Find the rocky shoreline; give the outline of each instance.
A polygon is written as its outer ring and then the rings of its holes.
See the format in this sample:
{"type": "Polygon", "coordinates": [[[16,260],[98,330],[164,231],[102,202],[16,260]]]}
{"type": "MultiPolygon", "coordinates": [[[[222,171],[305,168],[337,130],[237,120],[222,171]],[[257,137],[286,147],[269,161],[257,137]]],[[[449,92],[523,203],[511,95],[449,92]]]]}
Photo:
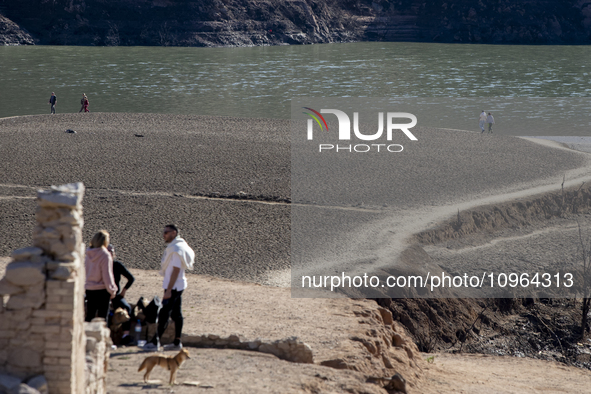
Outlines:
{"type": "Polygon", "coordinates": [[[517,3],[506,0],[493,3],[475,3],[465,0],[450,3],[443,1],[418,1],[362,0],[354,2],[338,2],[327,0],[280,1],[276,0],[186,1],[168,0],[120,1],[57,0],[50,2],[27,0],[12,2],[1,0],[0,5],[0,45],[62,45],[135,46],[186,46],[209,47],[307,44],[364,41],[396,41],[494,44],[589,44],[591,31],[591,4],[576,1],[561,2],[553,0],[517,3]]]}

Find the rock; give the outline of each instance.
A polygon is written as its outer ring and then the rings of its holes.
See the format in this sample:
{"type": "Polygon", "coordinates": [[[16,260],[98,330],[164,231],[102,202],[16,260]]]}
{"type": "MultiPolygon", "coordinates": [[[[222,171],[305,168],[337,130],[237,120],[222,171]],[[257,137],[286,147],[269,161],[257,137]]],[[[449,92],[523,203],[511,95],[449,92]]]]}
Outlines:
{"type": "Polygon", "coordinates": [[[43,250],[37,247],[31,246],[23,248],[19,249],[18,249],[12,252],[11,257],[14,261],[26,261],[30,259],[31,257],[36,256],[40,256],[43,252],[43,250]]]}
{"type": "MultiPolygon", "coordinates": [[[[36,212],[35,216],[38,223],[44,223],[44,224],[53,222],[59,220],[60,215],[58,209],[52,209],[42,208],[38,206],[36,212]]],[[[42,227],[38,226],[35,229],[35,231],[42,230],[42,227]]]]}
{"type": "Polygon", "coordinates": [[[402,347],[406,342],[402,337],[400,334],[395,333],[392,337],[392,344],[396,347],[402,347]]]}
{"type": "Polygon", "coordinates": [[[86,340],[86,353],[89,353],[94,351],[96,347],[97,343],[97,339],[93,337],[87,337],[86,340]]]}
{"type": "Polygon", "coordinates": [[[296,353],[294,358],[290,361],[301,363],[307,363],[312,364],[314,363],[313,352],[310,346],[305,343],[302,343],[296,350],[296,353]]]}
{"type": "Polygon", "coordinates": [[[182,343],[187,346],[200,346],[202,342],[202,336],[198,335],[189,335],[183,334],[182,339],[182,343]]]}
{"type": "Polygon", "coordinates": [[[62,208],[57,210],[60,214],[59,221],[60,224],[69,224],[75,226],[79,226],[75,231],[81,232],[80,228],[83,224],[83,219],[81,214],[79,210],[71,210],[62,208]]]}
{"type": "Polygon", "coordinates": [[[0,295],[14,295],[22,293],[25,291],[22,287],[14,285],[4,278],[0,281],[0,295]]]}
{"type": "Polygon", "coordinates": [[[238,335],[237,334],[233,334],[228,337],[228,341],[232,343],[239,343],[240,341],[240,339],[238,335]]]}
{"type": "Polygon", "coordinates": [[[272,354],[280,358],[279,356],[280,354],[279,350],[272,344],[267,343],[263,343],[258,347],[258,351],[262,352],[263,353],[267,353],[272,354]]]}
{"type": "Polygon", "coordinates": [[[44,264],[40,263],[24,262],[11,262],[6,268],[5,279],[11,283],[18,286],[32,286],[45,280],[44,268],[44,264]]]}
{"type": "Polygon", "coordinates": [[[6,305],[6,310],[21,310],[30,308],[37,309],[42,306],[45,302],[45,294],[43,290],[40,292],[29,292],[10,296],[10,297],[6,305]]]}
{"type": "Polygon", "coordinates": [[[258,351],[265,353],[269,353],[274,355],[281,359],[293,362],[302,363],[313,363],[313,352],[309,345],[300,341],[295,336],[284,340],[278,340],[271,342],[262,342],[258,347],[258,351]]]}
{"type": "Polygon", "coordinates": [[[58,269],[61,266],[62,262],[52,260],[47,262],[46,269],[49,271],[54,271],[58,269]]]}
{"type": "Polygon", "coordinates": [[[30,262],[35,263],[45,264],[50,261],[51,261],[50,257],[43,255],[39,256],[33,256],[31,257],[30,262]]]}
{"type": "Polygon", "coordinates": [[[248,344],[248,348],[252,350],[254,350],[258,349],[261,343],[260,341],[249,341],[248,344]]]}
{"type": "Polygon", "coordinates": [[[63,255],[64,256],[70,254],[71,254],[71,252],[66,246],[64,243],[58,240],[52,240],[50,247],[49,254],[50,254],[56,258],[57,260],[61,260],[63,255]]]}
{"type": "Polygon", "coordinates": [[[37,390],[27,385],[28,384],[21,383],[20,385],[16,387],[9,391],[9,394],[39,394],[41,393],[37,390]]]}
{"type": "Polygon", "coordinates": [[[389,382],[386,384],[384,388],[388,390],[396,391],[401,392],[406,394],[407,393],[406,384],[406,380],[398,373],[397,373],[391,377],[389,382]]]}
{"type": "Polygon", "coordinates": [[[414,357],[414,353],[412,349],[406,344],[403,347],[403,348],[406,352],[409,359],[413,359],[414,357]]]}
{"type": "Polygon", "coordinates": [[[52,240],[49,242],[53,242],[55,240],[59,240],[61,236],[61,235],[55,228],[51,227],[45,227],[38,235],[38,237],[43,239],[52,240]]]}
{"type": "Polygon", "coordinates": [[[71,271],[69,267],[62,265],[61,265],[50,275],[51,279],[61,280],[65,280],[69,279],[71,275],[71,271]]]}
{"type": "Polygon", "coordinates": [[[320,365],[326,366],[335,369],[349,369],[349,366],[346,360],[342,359],[334,359],[330,360],[326,360],[321,362],[320,365]]]}
{"type": "Polygon", "coordinates": [[[32,349],[24,348],[20,348],[12,351],[9,355],[9,359],[11,360],[11,364],[19,367],[30,368],[40,368],[42,365],[42,353],[32,349]]]}
{"type": "Polygon", "coordinates": [[[74,183],[58,186],[52,186],[50,191],[42,190],[38,191],[38,204],[42,207],[77,207],[81,205],[83,193],[84,193],[84,185],[80,182],[78,183],[74,183]]]}
{"type": "Polygon", "coordinates": [[[382,362],[383,362],[385,367],[390,369],[394,369],[395,368],[394,365],[388,356],[384,354],[382,354],[382,362]]]}
{"type": "Polygon", "coordinates": [[[61,260],[68,262],[72,262],[78,259],[79,258],[79,254],[78,253],[74,251],[75,252],[70,252],[63,254],[56,255],[56,258],[58,258],[61,260]]]}
{"type": "Polygon", "coordinates": [[[21,382],[21,380],[15,377],[9,375],[3,374],[0,373],[0,392],[4,391],[8,391],[15,387],[19,386],[21,382]]]}
{"type": "Polygon", "coordinates": [[[360,342],[367,349],[369,353],[375,356],[377,356],[379,353],[375,343],[369,338],[356,336],[351,338],[353,341],[360,342]]]}
{"type": "Polygon", "coordinates": [[[380,307],[378,310],[383,320],[385,325],[391,325],[393,322],[393,317],[391,311],[388,310],[384,308],[380,307]]]}
{"type": "Polygon", "coordinates": [[[90,323],[84,323],[84,327],[87,338],[93,338],[99,342],[105,338],[110,336],[110,330],[107,328],[105,320],[97,317],[93,319],[90,323]]]}
{"type": "Polygon", "coordinates": [[[48,384],[46,378],[42,375],[37,375],[27,381],[27,385],[35,389],[41,394],[48,394],[48,384]]]}

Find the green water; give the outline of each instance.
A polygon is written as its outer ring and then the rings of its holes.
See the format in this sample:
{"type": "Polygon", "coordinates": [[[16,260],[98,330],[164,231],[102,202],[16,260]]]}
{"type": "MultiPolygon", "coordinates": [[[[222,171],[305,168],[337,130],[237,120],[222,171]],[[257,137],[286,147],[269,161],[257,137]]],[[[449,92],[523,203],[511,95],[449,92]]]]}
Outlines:
{"type": "Polygon", "coordinates": [[[353,43],[342,44],[240,48],[104,47],[0,47],[0,117],[49,113],[48,99],[53,90],[58,97],[57,113],[79,112],[82,92],[88,95],[92,112],[143,112],[283,118],[290,118],[290,100],[295,97],[487,97],[495,96],[528,97],[590,97],[591,48],[586,46],[502,46],[412,43],[353,43]]]}

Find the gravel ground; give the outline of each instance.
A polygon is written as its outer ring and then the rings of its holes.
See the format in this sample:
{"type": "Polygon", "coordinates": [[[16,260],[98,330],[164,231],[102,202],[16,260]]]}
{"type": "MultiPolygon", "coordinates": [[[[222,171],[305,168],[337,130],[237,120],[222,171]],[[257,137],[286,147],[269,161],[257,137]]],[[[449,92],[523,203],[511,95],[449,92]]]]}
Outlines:
{"type": "Polygon", "coordinates": [[[318,204],[376,208],[403,209],[445,205],[453,202],[466,201],[485,196],[515,190],[517,185],[533,184],[554,176],[554,183],[559,184],[565,171],[582,167],[586,161],[581,154],[560,149],[554,149],[517,137],[428,128],[412,129],[418,141],[391,141],[403,143],[404,149],[401,153],[370,154],[342,152],[331,154],[312,152],[308,144],[295,144],[292,156],[292,201],[313,201],[318,204]]]}
{"type": "Polygon", "coordinates": [[[464,294],[468,297],[499,297],[500,292],[499,283],[505,284],[504,273],[507,277],[513,273],[513,282],[506,281],[507,295],[523,297],[535,295],[542,298],[544,293],[558,297],[572,298],[580,290],[582,265],[581,260],[581,241],[579,237],[579,224],[583,235],[583,241],[589,249],[591,221],[591,214],[577,214],[566,217],[549,219],[542,224],[504,229],[495,233],[483,232],[434,245],[424,246],[425,251],[429,254],[432,263],[436,264],[451,275],[463,276],[464,274],[481,276],[485,273],[494,275],[494,289],[490,289],[490,280],[488,276],[484,292],[480,289],[464,294]],[[537,286],[533,284],[526,288],[515,286],[515,274],[520,275],[525,273],[529,275],[527,279],[534,278],[537,272],[540,283],[552,283],[547,289],[541,284],[537,286]],[[560,272],[561,286],[556,287],[556,280],[553,276],[560,272]],[[572,278],[572,288],[564,287],[570,283],[567,278],[572,278]],[[547,275],[547,280],[543,279],[542,275],[547,275]]]}
{"type": "MultiPolygon", "coordinates": [[[[284,271],[290,267],[290,121],[282,120],[147,114],[94,113],[28,116],[0,119],[0,256],[31,243],[35,190],[49,185],[81,181],[87,188],[84,203],[86,241],[100,228],[110,230],[120,258],[132,268],[156,269],[162,249],[161,228],[169,222],[178,223],[184,236],[197,252],[196,273],[267,283],[269,271],[284,271]]],[[[418,143],[405,145],[405,155],[367,163],[373,170],[364,184],[352,184],[343,195],[319,203],[363,209],[387,197],[388,205],[379,209],[401,211],[413,207],[445,205],[453,201],[468,201],[555,177],[557,185],[565,171],[583,166],[585,159],[575,153],[545,147],[518,138],[447,130],[417,129],[418,143]]],[[[353,233],[360,222],[365,225],[381,215],[372,212],[361,214],[343,229],[353,233]]],[[[335,170],[334,164],[323,157],[314,165],[323,171],[335,170]]],[[[328,182],[317,191],[326,196],[332,185],[328,182]]],[[[320,221],[319,232],[325,232],[320,221]]]]}
{"type": "MultiPolygon", "coordinates": [[[[86,241],[97,229],[106,228],[111,232],[120,258],[131,268],[140,268],[138,284],[149,286],[139,294],[158,293],[160,280],[152,269],[157,268],[162,250],[161,227],[170,222],[178,222],[185,237],[198,253],[196,273],[264,283],[270,272],[289,269],[290,241],[290,197],[289,122],[280,120],[240,119],[189,116],[95,113],[36,116],[0,119],[0,256],[8,256],[13,249],[30,245],[35,209],[35,189],[55,184],[83,181],[87,188],[84,203],[86,241]],[[65,133],[67,129],[76,130],[76,134],[65,133]]],[[[586,158],[575,153],[549,148],[511,137],[479,135],[475,133],[423,129],[416,132],[422,145],[408,146],[409,154],[387,163],[366,184],[353,186],[340,199],[330,200],[331,210],[347,208],[351,218],[365,209],[359,202],[369,205],[391,192],[392,208],[405,215],[407,220],[422,224],[435,219],[411,217],[415,207],[447,205],[453,202],[473,202],[479,199],[542,184],[559,184],[563,173],[584,166],[586,158]]],[[[299,378],[293,382],[294,391],[311,392],[320,383],[326,391],[345,391],[345,386],[363,386],[360,377],[351,375],[349,381],[333,371],[325,372],[306,366],[297,370],[287,363],[256,356],[259,366],[233,378],[240,365],[252,362],[252,355],[205,350],[196,352],[196,358],[182,370],[179,380],[201,381],[213,385],[213,390],[241,392],[249,379],[254,387],[265,386],[268,379],[276,380],[277,371],[299,378]]],[[[427,386],[420,392],[467,392],[504,390],[508,392],[527,392],[523,387],[513,390],[517,378],[506,371],[471,358],[454,371],[451,356],[436,356],[436,367],[428,367],[427,386]],[[504,376],[493,386],[476,378],[490,376],[504,376]],[[466,370],[471,368],[479,374],[463,378],[466,370]]],[[[216,308],[211,301],[211,316],[218,316],[219,322],[188,311],[187,319],[196,318],[188,327],[214,332],[228,328],[228,321],[219,312],[227,306],[237,305],[239,309],[230,316],[245,318],[247,314],[266,328],[271,320],[289,326],[284,336],[290,336],[296,327],[318,337],[317,332],[334,333],[332,324],[310,328],[273,316],[261,315],[270,311],[265,302],[277,305],[277,297],[260,290],[269,288],[251,285],[249,296],[229,294],[229,289],[243,286],[212,283],[224,296],[216,297],[223,305],[216,308]],[[219,324],[218,328],[204,327],[201,321],[219,324]],[[246,307],[235,300],[244,300],[246,307]]],[[[113,379],[111,390],[169,392],[169,387],[142,385],[138,376],[128,377],[143,356],[134,353],[114,355],[111,376],[118,374],[120,381],[113,379]]],[[[558,374],[554,379],[545,371],[536,382],[530,378],[526,383],[535,387],[562,388],[570,392],[580,392],[579,388],[564,383],[565,367],[557,366],[558,374]]],[[[531,377],[532,364],[516,365],[521,360],[510,359],[509,371],[531,377]]],[[[273,289],[286,292],[286,313],[292,313],[295,305],[287,289],[273,289]]],[[[571,382],[589,378],[575,371],[571,382]]],[[[369,228],[373,219],[361,216],[361,222],[369,228]]],[[[400,234],[412,229],[401,220],[400,234]]],[[[249,327],[250,322],[240,322],[240,332],[249,327]]],[[[319,318],[311,318],[307,318],[318,326],[319,318]]],[[[195,276],[193,289],[200,289],[197,281],[195,276]]],[[[322,316],[327,315],[319,308],[314,308],[322,316]]],[[[368,215],[380,216],[374,209],[368,215]]],[[[443,251],[437,258],[446,259],[443,251]]]]}

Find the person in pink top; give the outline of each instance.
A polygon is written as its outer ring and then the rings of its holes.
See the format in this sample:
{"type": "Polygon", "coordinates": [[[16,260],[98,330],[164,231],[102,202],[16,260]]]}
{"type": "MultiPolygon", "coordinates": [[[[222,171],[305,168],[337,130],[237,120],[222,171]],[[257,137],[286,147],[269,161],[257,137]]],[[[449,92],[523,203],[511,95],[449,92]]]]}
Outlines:
{"type": "Polygon", "coordinates": [[[107,249],[110,239],[109,233],[104,230],[101,230],[93,236],[90,246],[86,251],[85,259],[86,277],[86,314],[85,321],[89,322],[96,317],[107,319],[109,309],[110,301],[117,294],[117,286],[114,279],[113,270],[113,260],[111,255],[107,249]]]}
{"type": "Polygon", "coordinates": [[[84,95],[83,102],[82,101],[84,112],[89,112],[89,101],[86,95],[84,95]]]}

